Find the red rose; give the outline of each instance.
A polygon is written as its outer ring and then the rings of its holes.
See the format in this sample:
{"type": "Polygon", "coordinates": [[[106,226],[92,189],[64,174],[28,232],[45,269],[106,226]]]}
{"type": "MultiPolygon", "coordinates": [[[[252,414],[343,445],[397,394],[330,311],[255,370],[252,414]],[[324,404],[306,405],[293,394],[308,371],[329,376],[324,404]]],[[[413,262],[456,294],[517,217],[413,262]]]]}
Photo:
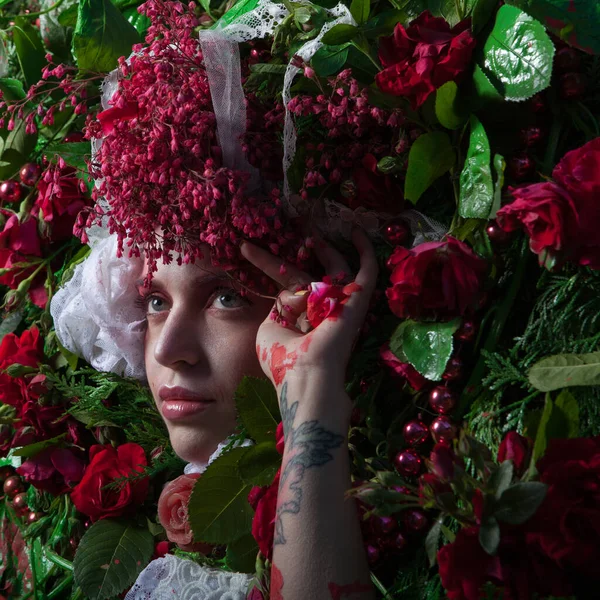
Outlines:
{"type": "Polygon", "coordinates": [[[356,195],[348,199],[348,206],[354,210],[361,207],[371,210],[381,211],[393,214],[400,212],[403,208],[404,203],[402,190],[396,183],[394,178],[381,173],[377,170],[377,158],[371,154],[367,154],[362,158],[360,166],[354,166],[352,176],[356,185],[356,195]]]}
{"type": "Polygon", "coordinates": [[[559,566],[573,571],[598,581],[598,565],[600,561],[600,437],[593,438],[563,439],[551,440],[544,456],[537,463],[540,481],[549,486],[544,501],[534,516],[530,527],[529,542],[535,544],[559,566]]]}
{"type": "Polygon", "coordinates": [[[51,228],[48,238],[55,242],[67,239],[73,236],[73,228],[77,215],[88,203],[86,196],[82,193],[80,180],[75,176],[75,170],[69,167],[60,170],[56,169],[56,179],[51,179],[48,183],[43,176],[37,185],[38,193],[32,212],[46,223],[50,224],[51,228]]]}
{"type": "Polygon", "coordinates": [[[405,379],[414,390],[418,391],[424,387],[429,381],[419,373],[411,364],[400,361],[391,350],[388,342],[380,348],[380,358],[385,365],[397,376],[405,379]]]}
{"type": "Polygon", "coordinates": [[[499,463],[509,460],[513,462],[514,467],[517,474],[521,475],[527,467],[531,456],[532,442],[530,439],[520,435],[516,432],[512,431],[506,434],[499,447],[497,459],[499,463]]]}
{"type": "Polygon", "coordinates": [[[25,480],[36,488],[57,495],[67,492],[70,484],[79,482],[82,478],[85,468],[84,462],[78,458],[71,449],[55,448],[41,453],[32,458],[28,459],[16,470],[25,480]]]}
{"type": "Polygon", "coordinates": [[[185,474],[166,484],[161,493],[158,503],[158,518],[166,533],[169,540],[175,543],[182,549],[186,551],[196,551],[203,552],[210,551],[211,545],[193,543],[193,534],[190,527],[188,517],[188,505],[193,488],[200,474],[185,474]]]}
{"type": "Polygon", "coordinates": [[[525,230],[530,239],[530,247],[532,252],[539,255],[539,264],[552,266],[556,261],[562,262],[564,256],[568,255],[578,230],[578,223],[579,219],[574,201],[564,189],[552,182],[545,182],[517,188],[509,188],[515,200],[498,211],[496,217],[499,226],[504,230],[509,232],[521,228],[525,230]]]}
{"type": "Polygon", "coordinates": [[[540,263],[550,268],[567,260],[596,269],[600,269],[600,204],[597,200],[600,194],[600,138],[596,138],[583,146],[566,154],[555,167],[553,173],[554,183],[546,182],[510,189],[515,201],[497,211],[498,224],[507,232],[523,227],[529,237],[531,250],[538,255],[540,263]]]}
{"type": "Polygon", "coordinates": [[[93,521],[104,518],[117,517],[143,503],[147,493],[149,482],[148,478],[137,479],[133,481],[127,481],[118,486],[104,487],[118,480],[142,472],[147,463],[144,451],[140,446],[134,443],[126,443],[115,449],[110,446],[95,445],[90,448],[90,462],[81,481],[71,492],[71,498],[77,509],[84,514],[88,515],[93,521]]]}
{"type": "MultiPolygon", "coordinates": [[[[15,291],[21,282],[29,278],[35,271],[37,264],[30,266],[16,266],[20,263],[31,263],[31,257],[42,257],[40,242],[37,229],[37,219],[31,218],[20,224],[17,216],[9,211],[0,209],[0,214],[7,219],[4,228],[0,234],[0,269],[9,269],[6,273],[0,276],[0,284],[6,285],[15,291]]],[[[41,308],[45,308],[48,298],[44,286],[45,270],[32,281],[27,291],[32,302],[41,308]]]]}
{"type": "Polygon", "coordinates": [[[252,526],[252,533],[259,547],[261,553],[270,560],[272,557],[277,501],[280,476],[280,471],[279,469],[271,485],[263,487],[254,487],[251,491],[248,498],[249,502],[255,510],[255,513],[252,526]]]}
{"type": "Polygon", "coordinates": [[[379,57],[384,69],[376,75],[376,83],[383,92],[397,96],[408,96],[414,110],[422,105],[431,93],[448,81],[457,81],[470,64],[472,53],[476,42],[470,31],[470,22],[466,19],[451,29],[445,19],[433,17],[429,11],[425,11],[405,29],[403,25],[397,24],[392,36],[380,38],[379,57]]]}
{"type": "Polygon", "coordinates": [[[2,372],[14,363],[37,369],[38,364],[43,361],[43,341],[36,326],[24,331],[19,337],[13,333],[6,334],[0,344],[0,402],[19,408],[28,398],[27,382],[22,377],[12,377],[2,372]]]}
{"type": "Polygon", "coordinates": [[[392,284],[386,291],[390,308],[394,314],[401,318],[429,318],[444,319],[466,314],[469,310],[478,307],[487,268],[486,262],[480,258],[464,243],[448,235],[445,241],[423,243],[410,250],[400,246],[396,247],[388,262],[393,269],[390,279],[392,284]]]}

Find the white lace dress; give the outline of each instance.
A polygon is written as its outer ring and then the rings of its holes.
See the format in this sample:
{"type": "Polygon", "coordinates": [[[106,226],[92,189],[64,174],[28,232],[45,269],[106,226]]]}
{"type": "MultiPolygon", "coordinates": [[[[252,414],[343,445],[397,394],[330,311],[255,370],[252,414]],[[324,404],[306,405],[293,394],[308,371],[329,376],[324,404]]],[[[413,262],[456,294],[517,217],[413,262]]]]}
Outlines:
{"type": "Polygon", "coordinates": [[[204,567],[190,560],[180,558],[173,555],[167,555],[153,561],[142,571],[134,585],[128,593],[125,600],[245,600],[251,577],[247,574],[227,572],[219,569],[204,567]]]}

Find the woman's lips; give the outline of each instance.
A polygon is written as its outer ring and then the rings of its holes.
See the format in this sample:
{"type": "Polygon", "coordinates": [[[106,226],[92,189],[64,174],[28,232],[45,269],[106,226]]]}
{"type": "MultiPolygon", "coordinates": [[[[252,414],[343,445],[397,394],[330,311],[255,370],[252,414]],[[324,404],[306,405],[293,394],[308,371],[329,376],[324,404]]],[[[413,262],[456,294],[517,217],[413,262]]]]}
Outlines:
{"type": "Polygon", "coordinates": [[[171,421],[183,420],[195,414],[205,411],[209,406],[215,402],[214,399],[208,399],[188,389],[179,386],[171,387],[164,385],[160,387],[158,395],[161,401],[160,410],[164,418],[171,421]]]}
{"type": "Polygon", "coordinates": [[[201,401],[182,399],[171,398],[173,399],[163,400],[160,409],[163,416],[166,420],[173,421],[179,421],[184,420],[191,416],[205,411],[215,401],[209,400],[203,400],[201,401]]]}

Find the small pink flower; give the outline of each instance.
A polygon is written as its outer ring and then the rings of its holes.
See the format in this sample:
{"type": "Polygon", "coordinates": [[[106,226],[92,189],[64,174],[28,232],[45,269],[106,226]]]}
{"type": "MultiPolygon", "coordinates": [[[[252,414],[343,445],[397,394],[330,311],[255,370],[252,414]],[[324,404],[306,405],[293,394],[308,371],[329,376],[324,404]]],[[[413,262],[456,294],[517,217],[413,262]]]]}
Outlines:
{"type": "Polygon", "coordinates": [[[360,291],[361,287],[354,282],[345,286],[335,285],[328,282],[311,282],[311,290],[307,302],[307,318],[313,328],[317,327],[321,322],[328,318],[335,319],[340,315],[343,306],[349,299],[353,292],[360,291]]]}

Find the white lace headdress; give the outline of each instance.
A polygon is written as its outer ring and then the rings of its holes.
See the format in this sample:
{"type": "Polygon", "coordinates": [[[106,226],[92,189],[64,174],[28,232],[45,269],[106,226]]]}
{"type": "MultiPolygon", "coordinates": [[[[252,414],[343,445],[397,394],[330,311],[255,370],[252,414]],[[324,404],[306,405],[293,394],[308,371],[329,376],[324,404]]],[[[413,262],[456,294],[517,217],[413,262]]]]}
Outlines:
{"type": "MultiPolygon", "coordinates": [[[[94,368],[144,380],[145,374],[143,350],[144,320],[143,309],[136,307],[135,299],[138,293],[135,284],[143,269],[143,259],[116,256],[117,235],[110,235],[106,226],[94,226],[87,231],[91,250],[85,261],[76,267],[73,276],[54,296],[51,303],[51,312],[59,340],[67,349],[88,361],[94,368]]],[[[260,186],[259,174],[247,161],[240,141],[246,127],[246,106],[241,80],[239,43],[265,37],[273,33],[289,14],[286,6],[269,0],[259,0],[253,8],[232,20],[223,18],[215,28],[200,32],[200,40],[217,126],[217,134],[226,167],[250,172],[250,189],[260,186]]],[[[377,236],[382,226],[391,216],[359,208],[354,210],[332,200],[325,199],[320,215],[314,224],[327,238],[349,237],[353,225],[358,224],[372,236],[377,236]]],[[[285,72],[282,96],[285,109],[284,132],[283,185],[285,208],[290,216],[298,215],[286,176],[296,150],[296,134],[292,116],[287,109],[293,80],[300,70],[291,59],[285,72]]],[[[414,210],[406,210],[399,216],[410,228],[416,245],[426,240],[439,239],[445,234],[445,227],[414,210]]],[[[307,63],[322,46],[322,36],[337,24],[356,24],[348,8],[340,3],[328,11],[331,18],[316,36],[298,50],[297,55],[307,63]]],[[[102,105],[105,110],[118,86],[119,72],[115,70],[108,75],[103,85],[102,105]]],[[[92,155],[98,150],[101,140],[93,140],[92,155]]]]}

